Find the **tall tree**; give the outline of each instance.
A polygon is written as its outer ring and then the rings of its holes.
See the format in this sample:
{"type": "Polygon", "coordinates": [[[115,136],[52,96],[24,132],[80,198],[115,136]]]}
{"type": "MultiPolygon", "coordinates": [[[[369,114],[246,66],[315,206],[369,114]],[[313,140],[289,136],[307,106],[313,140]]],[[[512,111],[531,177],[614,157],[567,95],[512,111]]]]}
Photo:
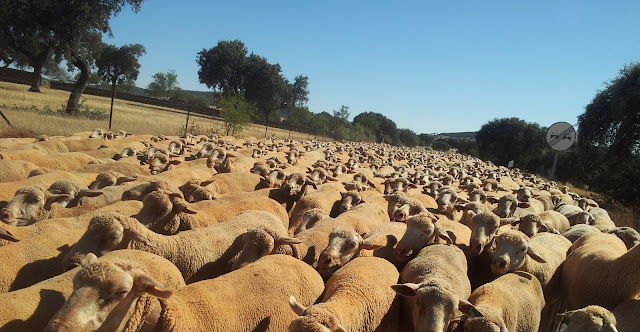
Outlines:
{"type": "Polygon", "coordinates": [[[292,86],[293,102],[293,107],[301,107],[305,106],[308,101],[309,90],[308,89],[308,76],[299,75],[295,77],[294,82],[292,86]]]}
{"type": "Polygon", "coordinates": [[[67,111],[72,112],[77,109],[77,103],[83,91],[89,76],[89,68],[101,45],[101,34],[111,32],[109,24],[110,18],[122,11],[125,6],[129,5],[134,11],[138,11],[143,0],[44,0],[40,1],[24,0],[0,0],[0,38],[13,52],[21,54],[34,69],[33,81],[30,91],[40,91],[43,64],[52,53],[54,57],[59,63],[64,57],[69,65],[79,68],[81,73],[68,102],[67,111]]]}
{"type": "Polygon", "coordinates": [[[96,62],[99,75],[106,81],[111,82],[111,103],[109,123],[109,131],[112,126],[113,105],[116,94],[116,88],[117,84],[121,84],[129,81],[135,81],[139,73],[140,64],[137,59],[146,52],[145,47],[139,44],[125,45],[118,47],[113,45],[103,44],[101,56],[96,62]]]}
{"type": "Polygon", "coordinates": [[[622,157],[627,157],[640,153],[640,63],[623,66],[616,78],[610,81],[604,89],[598,92],[591,102],[586,107],[585,111],[578,119],[578,141],[609,148],[610,152],[622,157]]]}
{"type": "Polygon", "coordinates": [[[219,41],[217,45],[208,50],[204,49],[198,53],[196,61],[200,67],[198,74],[200,82],[204,84],[208,87],[225,93],[240,94],[244,93],[245,75],[245,71],[248,59],[247,56],[248,51],[243,42],[238,39],[233,41],[219,41]]]}
{"type": "Polygon", "coordinates": [[[281,74],[281,69],[279,64],[271,64],[263,57],[254,54],[250,54],[247,66],[245,88],[245,96],[246,100],[254,104],[264,117],[265,131],[266,138],[269,122],[269,118],[270,114],[282,105],[282,97],[286,87],[286,81],[281,74]]]}
{"type": "Polygon", "coordinates": [[[515,161],[516,167],[527,168],[536,166],[537,161],[546,145],[545,141],[546,129],[541,128],[537,123],[529,123],[521,119],[515,118],[507,118],[495,119],[483,125],[476,135],[476,139],[481,158],[488,159],[497,164],[502,165],[506,165],[511,160],[515,161]]]}
{"type": "Polygon", "coordinates": [[[153,81],[149,84],[147,88],[150,92],[153,97],[159,98],[166,101],[176,96],[177,93],[181,90],[178,85],[177,76],[174,70],[170,70],[165,73],[160,72],[153,75],[152,77],[153,81]]]}

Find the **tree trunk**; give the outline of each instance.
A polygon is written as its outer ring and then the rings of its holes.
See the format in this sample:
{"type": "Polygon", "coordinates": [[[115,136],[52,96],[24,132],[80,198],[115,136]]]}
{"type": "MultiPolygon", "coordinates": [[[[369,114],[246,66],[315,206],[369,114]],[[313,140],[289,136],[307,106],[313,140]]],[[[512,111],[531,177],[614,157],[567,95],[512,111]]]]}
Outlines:
{"type": "Polygon", "coordinates": [[[79,109],[79,102],[84,90],[88,84],[89,76],[90,73],[88,64],[82,60],[76,60],[73,65],[80,70],[80,75],[76,83],[75,83],[68,101],[66,109],[66,113],[71,114],[77,112],[79,109]]]}
{"type": "Polygon", "coordinates": [[[265,113],[265,132],[264,136],[266,139],[267,135],[269,122],[268,121],[268,115],[269,117],[268,113],[265,113]]]}
{"type": "Polygon", "coordinates": [[[42,74],[43,62],[45,61],[39,62],[41,61],[35,61],[37,62],[33,64],[34,72],[33,71],[31,86],[28,91],[31,92],[41,92],[40,87],[41,87],[42,79],[42,74]]]}
{"type": "Polygon", "coordinates": [[[113,80],[112,82],[112,86],[111,104],[110,110],[109,125],[109,130],[111,130],[112,126],[112,120],[113,110],[114,100],[116,96],[116,88],[117,80],[113,80]]]}
{"type": "Polygon", "coordinates": [[[191,106],[190,104],[188,107],[188,111],[186,121],[185,128],[183,136],[184,137],[186,138],[186,135],[188,131],[188,126],[190,118],[191,106]]]}

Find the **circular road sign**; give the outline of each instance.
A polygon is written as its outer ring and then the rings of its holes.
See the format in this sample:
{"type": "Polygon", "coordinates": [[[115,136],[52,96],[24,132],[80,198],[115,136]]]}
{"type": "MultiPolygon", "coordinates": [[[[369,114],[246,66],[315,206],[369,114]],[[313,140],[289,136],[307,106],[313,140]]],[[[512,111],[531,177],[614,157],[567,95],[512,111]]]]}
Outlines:
{"type": "Polygon", "coordinates": [[[557,151],[563,151],[569,149],[574,143],[576,139],[576,132],[573,126],[566,122],[555,122],[548,130],[546,136],[546,140],[549,146],[553,149],[557,151]]]}

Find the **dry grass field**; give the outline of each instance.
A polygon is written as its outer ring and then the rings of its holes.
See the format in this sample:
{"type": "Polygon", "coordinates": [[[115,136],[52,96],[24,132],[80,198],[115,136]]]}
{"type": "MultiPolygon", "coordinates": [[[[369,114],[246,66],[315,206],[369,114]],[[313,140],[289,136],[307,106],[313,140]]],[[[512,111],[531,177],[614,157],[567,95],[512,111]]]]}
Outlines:
{"type": "MultiPolygon", "coordinates": [[[[66,91],[43,88],[41,93],[27,92],[29,86],[4,82],[0,82],[0,108],[15,127],[11,128],[0,118],[0,137],[32,137],[39,134],[54,135],[68,135],[79,132],[108,127],[108,120],[94,120],[85,118],[67,117],[58,116],[54,114],[45,114],[35,110],[59,110],[64,109],[70,93],[66,91]]],[[[128,132],[137,134],[170,135],[182,135],[186,121],[186,111],[174,109],[116,99],[114,103],[114,109],[112,131],[124,130],[128,132]]],[[[193,134],[224,134],[221,121],[208,119],[192,114],[189,124],[189,132],[193,134]]],[[[81,107],[94,111],[109,112],[110,106],[110,98],[87,95],[82,95],[81,100],[81,107]]],[[[263,137],[265,129],[262,125],[251,124],[248,128],[240,133],[236,133],[236,137],[263,137]]],[[[276,128],[268,128],[268,135],[274,135],[280,138],[289,137],[289,131],[276,128]]],[[[294,139],[305,139],[314,137],[304,133],[292,132],[290,137],[294,139]]],[[[319,140],[327,140],[322,137],[318,137],[319,140]]]]}

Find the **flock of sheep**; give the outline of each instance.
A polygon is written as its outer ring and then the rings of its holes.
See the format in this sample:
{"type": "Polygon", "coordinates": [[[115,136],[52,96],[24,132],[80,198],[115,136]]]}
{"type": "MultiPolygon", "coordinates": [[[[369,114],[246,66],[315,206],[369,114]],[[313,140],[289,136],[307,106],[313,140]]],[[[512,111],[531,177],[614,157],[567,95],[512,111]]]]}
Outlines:
{"type": "Polygon", "coordinates": [[[100,129],[67,137],[38,137],[34,139],[0,139],[0,284],[0,331],[418,331],[429,332],[640,331],[640,234],[632,228],[618,227],[596,202],[532,175],[455,153],[366,143],[302,141],[204,136],[171,137],[112,133],[100,129]]]}

